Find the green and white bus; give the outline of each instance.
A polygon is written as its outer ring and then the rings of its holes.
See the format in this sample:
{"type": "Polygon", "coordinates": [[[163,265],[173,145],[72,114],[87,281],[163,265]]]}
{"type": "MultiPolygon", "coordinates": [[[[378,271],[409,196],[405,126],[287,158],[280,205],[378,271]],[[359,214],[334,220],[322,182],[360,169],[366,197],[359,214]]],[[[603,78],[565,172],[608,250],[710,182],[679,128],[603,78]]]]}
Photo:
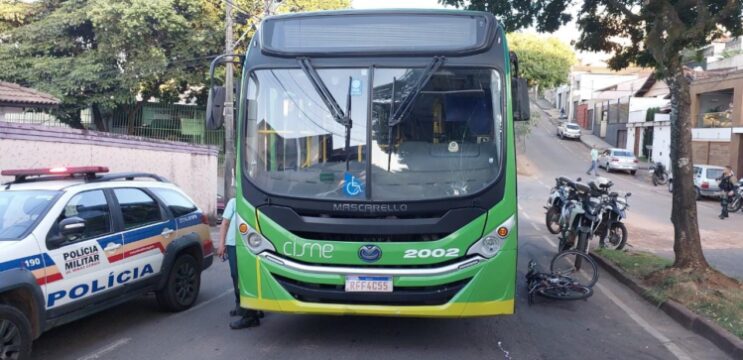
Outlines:
{"type": "MultiPolygon", "coordinates": [[[[514,313],[518,238],[514,120],[529,119],[526,82],[517,76],[517,58],[509,52],[503,28],[492,15],[482,12],[385,10],[321,12],[276,16],[265,19],[249,44],[238,91],[236,184],[239,234],[237,247],[241,307],[291,313],[450,317],[487,316],[514,313]]],[[[220,126],[219,113],[207,119],[212,126],[220,126]]],[[[214,91],[210,91],[210,103],[218,104],[214,91]]]]}

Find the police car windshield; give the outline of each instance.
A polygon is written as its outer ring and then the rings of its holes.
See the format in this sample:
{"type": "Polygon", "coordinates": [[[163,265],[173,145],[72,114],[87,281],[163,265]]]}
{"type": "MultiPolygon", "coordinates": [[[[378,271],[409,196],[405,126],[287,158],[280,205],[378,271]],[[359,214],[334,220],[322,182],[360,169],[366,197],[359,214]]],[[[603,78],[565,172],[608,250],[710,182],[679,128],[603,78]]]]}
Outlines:
{"type": "Polygon", "coordinates": [[[57,191],[33,190],[10,190],[0,192],[0,241],[11,240],[20,240],[32,227],[51,205],[57,191]]]}

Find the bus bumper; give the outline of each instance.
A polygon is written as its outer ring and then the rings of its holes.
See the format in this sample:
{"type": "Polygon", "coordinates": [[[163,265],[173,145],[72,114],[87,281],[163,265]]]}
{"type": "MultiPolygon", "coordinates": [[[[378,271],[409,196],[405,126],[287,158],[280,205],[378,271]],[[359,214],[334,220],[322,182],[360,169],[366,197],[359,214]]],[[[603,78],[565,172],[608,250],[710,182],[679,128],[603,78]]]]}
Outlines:
{"type": "MultiPolygon", "coordinates": [[[[386,316],[429,317],[471,317],[513,314],[515,309],[515,299],[516,250],[503,251],[490,259],[484,259],[475,265],[441,274],[423,275],[392,275],[394,291],[413,293],[413,297],[402,303],[389,299],[384,299],[384,293],[364,293],[361,301],[357,293],[345,293],[343,289],[346,274],[318,273],[299,271],[261,256],[255,256],[242,247],[238,247],[238,251],[244,251],[241,258],[255,261],[254,271],[240,271],[241,307],[258,310],[300,314],[359,315],[386,316]],[[450,297],[433,305],[426,301],[426,296],[436,297],[440,300],[443,292],[448,292],[450,297]],[[418,294],[421,301],[416,304],[415,293],[409,289],[423,289],[428,292],[418,294]],[[302,289],[313,294],[313,300],[304,300],[302,289]],[[344,303],[344,294],[349,294],[348,301],[344,303]],[[381,299],[375,304],[375,298],[381,299]]],[[[358,275],[364,275],[364,268],[358,268],[358,275]]]]}

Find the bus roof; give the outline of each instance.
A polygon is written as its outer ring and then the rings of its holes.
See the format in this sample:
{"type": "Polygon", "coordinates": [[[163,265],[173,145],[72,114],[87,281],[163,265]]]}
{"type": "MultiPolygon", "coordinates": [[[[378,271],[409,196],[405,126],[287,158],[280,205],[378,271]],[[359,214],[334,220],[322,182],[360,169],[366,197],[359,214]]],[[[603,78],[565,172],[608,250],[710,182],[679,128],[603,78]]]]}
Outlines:
{"type": "Polygon", "coordinates": [[[315,57],[330,56],[359,55],[365,56],[374,55],[461,55],[483,51],[491,46],[498,26],[492,14],[484,12],[452,10],[416,9],[389,9],[385,10],[347,10],[298,13],[268,17],[262,22],[259,39],[262,52],[268,55],[293,57],[300,56],[311,56],[315,57]]]}

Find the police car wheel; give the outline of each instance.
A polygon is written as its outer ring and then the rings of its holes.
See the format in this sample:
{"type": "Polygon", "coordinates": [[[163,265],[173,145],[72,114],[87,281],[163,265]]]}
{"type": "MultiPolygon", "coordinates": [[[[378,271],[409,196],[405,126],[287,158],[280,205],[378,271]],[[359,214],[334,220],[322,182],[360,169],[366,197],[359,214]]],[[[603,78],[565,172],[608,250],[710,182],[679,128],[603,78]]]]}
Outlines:
{"type": "Polygon", "coordinates": [[[22,360],[30,358],[32,339],[31,326],[29,321],[23,313],[14,307],[6,305],[0,305],[0,359],[22,360]]]}
{"type": "Polygon", "coordinates": [[[183,254],[178,257],[170,271],[165,287],[156,293],[157,300],[161,307],[166,310],[175,312],[184,310],[189,308],[196,302],[200,287],[200,270],[196,261],[191,255],[183,254]]]}

